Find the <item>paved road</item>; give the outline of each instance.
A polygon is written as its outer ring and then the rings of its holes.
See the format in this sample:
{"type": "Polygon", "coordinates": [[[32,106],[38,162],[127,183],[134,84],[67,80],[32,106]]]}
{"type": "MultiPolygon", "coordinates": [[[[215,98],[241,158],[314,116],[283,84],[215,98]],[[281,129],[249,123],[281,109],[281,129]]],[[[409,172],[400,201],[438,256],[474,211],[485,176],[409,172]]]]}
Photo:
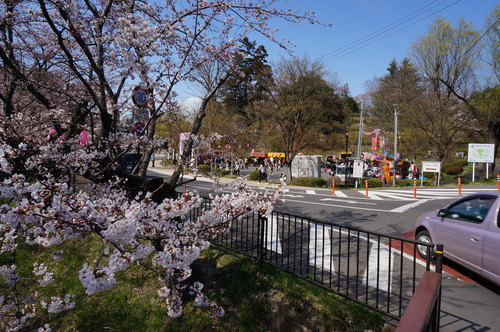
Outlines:
{"type": "MultiPolygon", "coordinates": [[[[459,197],[457,188],[423,188],[417,187],[417,199],[413,197],[413,188],[405,189],[397,189],[387,188],[369,191],[368,198],[364,190],[348,189],[336,189],[333,196],[330,189],[316,189],[297,187],[289,187],[285,195],[285,203],[277,207],[280,211],[344,225],[398,236],[402,235],[409,236],[415,219],[424,211],[435,210],[459,197]]],[[[500,324],[500,288],[485,281],[448,261],[445,261],[448,266],[443,278],[443,290],[441,331],[495,331],[500,324]]],[[[196,181],[189,184],[188,188],[202,192],[210,189],[211,182],[196,181]]],[[[496,186],[474,188],[467,186],[461,192],[465,194],[482,190],[496,190],[496,186]]],[[[252,183],[258,190],[264,190],[271,185],[252,183]]],[[[150,169],[158,174],[164,174],[165,170],[150,169]]],[[[279,173],[275,175],[277,181],[279,177],[279,173]]],[[[277,238],[273,243],[279,243],[277,238]]]]}

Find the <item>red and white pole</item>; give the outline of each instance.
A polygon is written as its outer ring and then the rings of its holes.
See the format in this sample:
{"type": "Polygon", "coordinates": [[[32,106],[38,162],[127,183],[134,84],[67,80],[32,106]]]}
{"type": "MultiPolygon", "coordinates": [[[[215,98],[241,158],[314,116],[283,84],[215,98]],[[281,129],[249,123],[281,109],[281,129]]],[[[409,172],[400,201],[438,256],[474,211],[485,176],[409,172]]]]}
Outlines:
{"type": "Polygon", "coordinates": [[[497,175],[497,188],[499,192],[500,190],[500,173],[498,174],[497,175]]]}
{"type": "Polygon", "coordinates": [[[368,197],[369,197],[368,188],[368,180],[365,180],[365,186],[366,192],[365,196],[368,197]]]}
{"type": "Polygon", "coordinates": [[[418,180],[414,179],[413,190],[413,198],[416,199],[417,199],[417,181],[418,180]]]}
{"type": "Polygon", "coordinates": [[[462,193],[461,179],[462,178],[458,177],[458,196],[463,196],[462,193]]]}
{"type": "Polygon", "coordinates": [[[336,179],[332,178],[332,195],[335,195],[335,180],[336,179]]]}

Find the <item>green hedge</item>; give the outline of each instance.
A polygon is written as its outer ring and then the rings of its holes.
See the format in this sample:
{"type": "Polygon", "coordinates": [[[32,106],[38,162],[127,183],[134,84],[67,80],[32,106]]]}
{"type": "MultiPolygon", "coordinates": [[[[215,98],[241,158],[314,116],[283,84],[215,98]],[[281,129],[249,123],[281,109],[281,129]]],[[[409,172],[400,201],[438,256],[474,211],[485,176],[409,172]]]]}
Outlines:
{"type": "Polygon", "coordinates": [[[383,187],[383,181],[377,178],[370,177],[366,177],[361,179],[361,186],[364,187],[366,182],[364,181],[368,181],[368,187],[371,188],[379,187],[383,187]]]}
{"type": "Polygon", "coordinates": [[[449,175],[458,175],[462,173],[463,171],[463,167],[459,165],[453,165],[451,166],[450,166],[445,169],[444,170],[445,173],[449,175]]]}
{"type": "Polygon", "coordinates": [[[230,171],[229,171],[225,169],[216,169],[215,173],[216,172],[218,174],[220,174],[220,176],[226,176],[230,174],[230,171]]]}
{"type": "Polygon", "coordinates": [[[458,175],[462,173],[465,166],[468,166],[468,161],[465,159],[459,159],[449,162],[443,163],[442,167],[443,173],[445,173],[449,175],[458,175]]]}
{"type": "Polygon", "coordinates": [[[456,159],[454,163],[457,165],[464,167],[468,165],[469,164],[467,160],[468,159],[458,159],[457,161],[456,159]]]}
{"type": "Polygon", "coordinates": [[[258,181],[259,179],[259,171],[258,169],[253,171],[249,174],[249,179],[253,181],[258,181]]]}
{"type": "Polygon", "coordinates": [[[298,178],[293,178],[291,182],[289,183],[292,185],[298,186],[313,187],[324,187],[326,184],[326,180],[322,178],[316,177],[296,177],[298,178]]]}
{"type": "MultiPolygon", "coordinates": [[[[396,182],[399,186],[407,187],[410,187],[414,186],[414,180],[412,179],[402,179],[404,180],[396,179],[400,181],[398,182],[400,183],[396,182]]],[[[418,179],[417,181],[419,181],[418,179]]]]}
{"type": "Polygon", "coordinates": [[[199,172],[203,174],[209,174],[211,170],[211,166],[206,164],[200,164],[198,167],[199,172]]]}

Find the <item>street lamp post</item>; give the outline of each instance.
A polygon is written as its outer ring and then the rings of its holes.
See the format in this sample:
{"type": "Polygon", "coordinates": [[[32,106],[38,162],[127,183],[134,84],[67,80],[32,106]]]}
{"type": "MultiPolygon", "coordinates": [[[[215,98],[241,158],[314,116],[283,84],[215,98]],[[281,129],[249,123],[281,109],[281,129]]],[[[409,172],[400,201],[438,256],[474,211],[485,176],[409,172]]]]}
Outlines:
{"type": "Polygon", "coordinates": [[[350,131],[346,130],[346,142],[345,157],[347,161],[348,148],[348,144],[349,132],[350,131]]]}
{"type": "Polygon", "coordinates": [[[349,178],[349,168],[348,149],[348,144],[349,132],[350,131],[346,130],[346,140],[345,159],[345,177],[344,186],[348,186],[347,185],[349,178]]]}

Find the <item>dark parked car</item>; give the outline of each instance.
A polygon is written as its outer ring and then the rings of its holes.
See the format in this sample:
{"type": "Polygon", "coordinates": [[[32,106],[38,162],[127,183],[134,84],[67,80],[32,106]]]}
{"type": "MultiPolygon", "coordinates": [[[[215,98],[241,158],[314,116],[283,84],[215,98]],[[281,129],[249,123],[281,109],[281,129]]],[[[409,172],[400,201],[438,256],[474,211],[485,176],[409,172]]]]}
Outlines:
{"type": "MultiPolygon", "coordinates": [[[[444,256],[462,265],[500,286],[500,207],[500,191],[473,194],[459,199],[436,212],[428,212],[420,216],[415,226],[415,237],[417,241],[444,245],[444,256]]],[[[417,246],[418,254],[424,258],[428,255],[425,246],[417,246]]]]}

